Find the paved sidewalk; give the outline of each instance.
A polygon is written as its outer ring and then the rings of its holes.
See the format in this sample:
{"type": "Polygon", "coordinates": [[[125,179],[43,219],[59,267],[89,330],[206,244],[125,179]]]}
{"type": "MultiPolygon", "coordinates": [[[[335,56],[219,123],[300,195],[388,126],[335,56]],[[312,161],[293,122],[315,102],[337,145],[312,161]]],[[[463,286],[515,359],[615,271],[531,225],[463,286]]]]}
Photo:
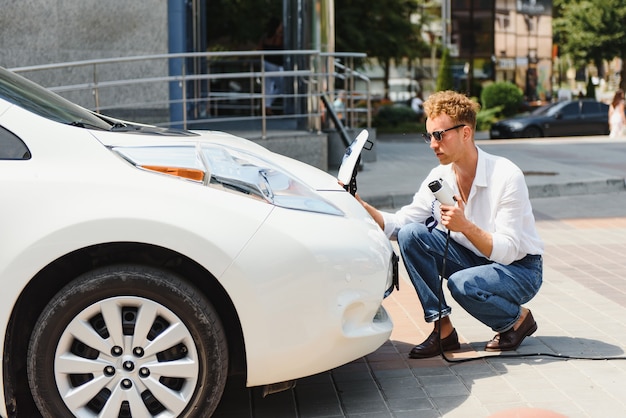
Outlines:
{"type": "MultiPolygon", "coordinates": [[[[573,138],[551,138],[520,140],[477,140],[478,146],[487,152],[509,158],[525,172],[531,198],[603,193],[625,190],[624,181],[626,177],[626,139],[611,140],[606,136],[573,138]]],[[[380,138],[373,144],[377,161],[365,163],[357,178],[358,191],[363,198],[377,207],[398,207],[411,201],[412,196],[432,167],[439,163],[428,144],[416,135],[394,135],[380,138]]]]}
{"type": "MultiPolygon", "coordinates": [[[[490,355],[485,359],[461,363],[450,363],[441,358],[414,360],[407,358],[408,351],[430,333],[430,326],[424,323],[419,302],[405,271],[401,270],[401,288],[383,302],[394,321],[394,330],[389,341],[374,353],[331,371],[299,380],[296,389],[262,398],[258,388],[244,389],[241,382],[232,382],[215,417],[308,417],[312,418],[359,417],[375,418],[434,417],[463,417],[520,416],[548,417],[550,413],[570,417],[621,417],[626,415],[626,284],[623,278],[626,266],[626,195],[623,188],[626,175],[626,142],[609,142],[600,137],[574,140],[542,140],[479,144],[486,151],[508,156],[526,172],[539,232],[545,242],[544,284],[538,295],[528,305],[538,323],[538,331],[524,342],[517,352],[533,356],[514,358],[481,351],[493,332],[457,307],[451,297],[446,298],[453,307],[453,319],[462,343],[461,350],[449,357],[461,359],[490,355]],[[621,357],[613,360],[571,360],[533,355],[538,353],[596,358],[621,357]]],[[[377,161],[368,163],[358,177],[359,193],[366,199],[396,206],[408,198],[435,160],[425,144],[393,140],[377,142],[377,161]]]]}

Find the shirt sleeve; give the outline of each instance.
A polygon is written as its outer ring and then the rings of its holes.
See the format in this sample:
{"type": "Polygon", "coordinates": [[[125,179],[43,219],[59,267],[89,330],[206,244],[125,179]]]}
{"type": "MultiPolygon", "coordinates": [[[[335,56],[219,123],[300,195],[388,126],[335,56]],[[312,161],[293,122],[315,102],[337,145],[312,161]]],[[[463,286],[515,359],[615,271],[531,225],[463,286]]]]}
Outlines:
{"type": "Polygon", "coordinates": [[[428,176],[414,195],[411,203],[403,207],[394,213],[381,211],[384,222],[384,233],[391,239],[397,239],[397,234],[402,226],[412,223],[424,223],[432,213],[432,207],[434,196],[427,186],[433,176],[428,176]]]}

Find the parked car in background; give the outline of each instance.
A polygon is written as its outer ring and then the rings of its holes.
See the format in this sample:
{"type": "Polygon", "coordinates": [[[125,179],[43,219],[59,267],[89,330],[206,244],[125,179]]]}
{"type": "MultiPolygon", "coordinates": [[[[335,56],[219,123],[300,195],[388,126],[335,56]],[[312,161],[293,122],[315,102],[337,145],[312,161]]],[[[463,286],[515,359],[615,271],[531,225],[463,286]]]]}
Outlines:
{"type": "Polygon", "coordinates": [[[501,120],[493,124],[490,129],[490,139],[522,138],[591,135],[608,135],[609,131],[608,124],[608,105],[591,99],[580,99],[578,100],[568,100],[552,103],[538,108],[528,114],[501,120]]]}
{"type": "Polygon", "coordinates": [[[0,68],[0,282],[2,286],[0,321],[3,365],[0,376],[0,417],[209,417],[218,405],[229,373],[243,375],[248,386],[262,386],[268,393],[293,387],[295,379],[325,371],[373,352],[388,339],[393,325],[381,304],[397,280],[397,259],[388,239],[355,198],[339,185],[337,178],[308,165],[274,153],[247,140],[220,132],[192,132],[131,123],[93,113],[7,70],[0,68]]]}

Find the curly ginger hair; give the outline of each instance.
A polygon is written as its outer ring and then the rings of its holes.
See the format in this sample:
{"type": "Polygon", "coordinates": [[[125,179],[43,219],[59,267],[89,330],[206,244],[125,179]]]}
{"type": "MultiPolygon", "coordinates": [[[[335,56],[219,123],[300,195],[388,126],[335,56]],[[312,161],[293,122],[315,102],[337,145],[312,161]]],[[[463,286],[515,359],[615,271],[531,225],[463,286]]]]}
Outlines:
{"type": "Polygon", "coordinates": [[[472,100],[463,94],[453,91],[448,90],[434,93],[430,95],[423,105],[426,117],[429,118],[434,118],[442,114],[446,114],[456,123],[464,123],[471,127],[475,130],[476,124],[477,114],[480,109],[480,104],[472,100]]]}

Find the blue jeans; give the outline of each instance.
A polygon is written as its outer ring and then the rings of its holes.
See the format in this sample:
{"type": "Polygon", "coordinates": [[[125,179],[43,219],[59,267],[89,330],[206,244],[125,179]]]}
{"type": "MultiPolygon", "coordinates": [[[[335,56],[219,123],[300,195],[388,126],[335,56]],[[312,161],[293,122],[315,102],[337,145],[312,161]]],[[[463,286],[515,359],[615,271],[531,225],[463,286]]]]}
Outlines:
{"type": "MultiPolygon", "coordinates": [[[[538,255],[529,255],[508,265],[498,264],[475,254],[470,250],[450,239],[446,261],[446,270],[444,274],[452,297],[471,315],[497,332],[503,332],[511,328],[519,318],[522,304],[526,303],[536,295],[542,283],[542,257],[538,255]]],[[[405,266],[423,307],[426,322],[436,321],[439,317],[440,276],[446,241],[446,233],[437,229],[430,229],[419,222],[402,227],[398,234],[398,242],[405,266]]],[[[441,318],[450,315],[451,310],[442,294],[441,307],[441,318]]]]}

